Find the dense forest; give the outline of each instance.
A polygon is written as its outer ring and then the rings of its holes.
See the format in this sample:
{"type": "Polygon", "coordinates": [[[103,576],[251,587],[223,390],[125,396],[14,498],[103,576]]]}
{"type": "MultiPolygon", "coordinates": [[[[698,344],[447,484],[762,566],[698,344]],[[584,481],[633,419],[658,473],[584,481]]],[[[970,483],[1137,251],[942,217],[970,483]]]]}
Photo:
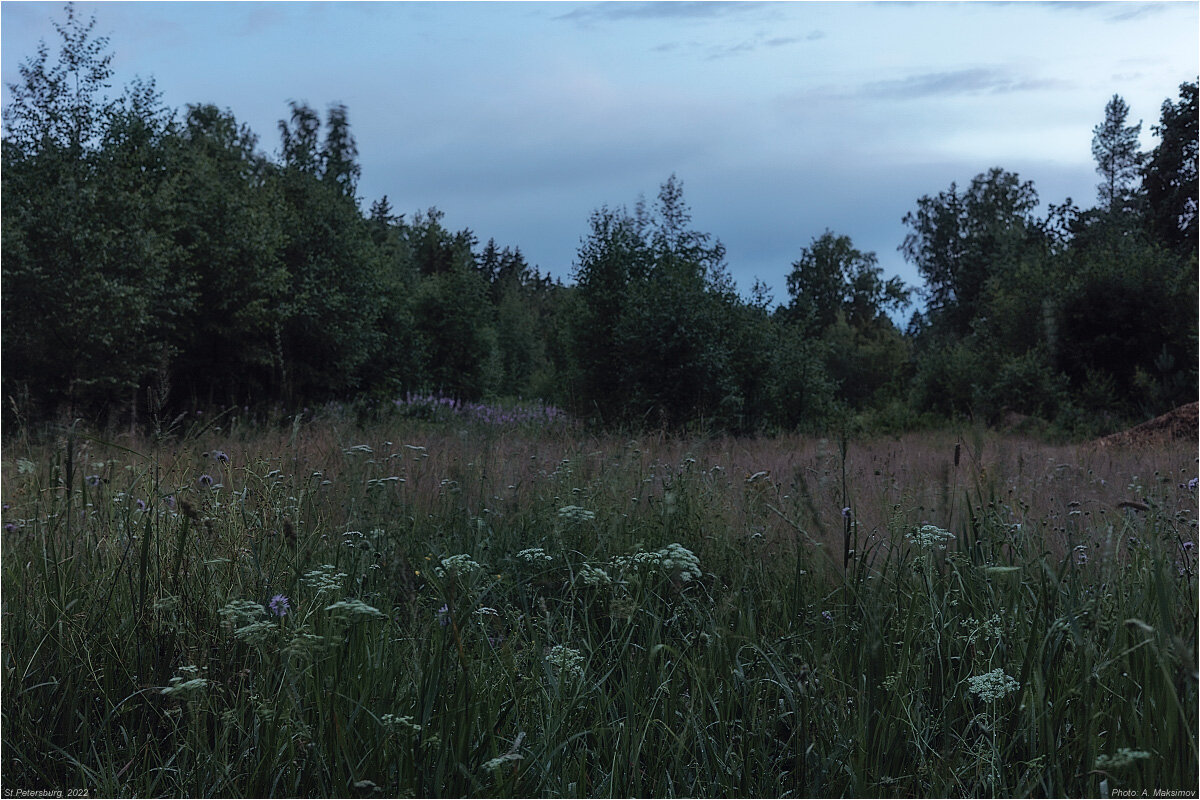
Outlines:
{"type": "Polygon", "coordinates": [[[348,109],[291,104],[279,125],[277,154],[266,155],[256,134],[216,105],[165,108],[152,81],[134,82],[112,99],[109,43],[68,7],[56,58],[45,44],[22,67],[3,115],[3,390],[5,419],[48,420],[71,415],[124,424],[201,407],[299,408],[337,401],[386,406],[412,392],[464,400],[542,399],[598,424],[738,431],[815,430],[851,419],[874,430],[894,430],[957,417],[992,424],[1029,416],[1073,435],[1091,435],[1162,412],[1197,397],[1197,83],[1185,83],[1162,106],[1152,151],[1142,152],[1125,103],[1114,95],[1094,130],[1093,151],[1100,180],[1095,206],[1041,204],[1033,183],[999,167],[915,201],[900,250],[925,282],[917,288],[885,276],[874,253],[859,251],[849,237],[828,230],[799,252],[787,280],[788,298],[777,304],[760,285],[746,298],[735,290],[720,240],[692,227],[680,180],[669,176],[652,202],[594,211],[567,285],[530,268],[519,248],[444,228],[439,210],[399,214],[386,197],[367,203],[356,195],[360,170],[348,109]],[[918,295],[925,305],[903,329],[894,322],[918,295]]]}

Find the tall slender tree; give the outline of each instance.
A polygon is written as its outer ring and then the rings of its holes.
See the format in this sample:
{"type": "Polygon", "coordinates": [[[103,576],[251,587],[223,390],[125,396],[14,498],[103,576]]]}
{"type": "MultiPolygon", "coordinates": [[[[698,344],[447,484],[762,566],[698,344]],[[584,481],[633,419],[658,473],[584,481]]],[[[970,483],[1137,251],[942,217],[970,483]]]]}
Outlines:
{"type": "Polygon", "coordinates": [[[1140,121],[1135,125],[1125,125],[1130,108],[1119,95],[1114,95],[1106,106],[1104,122],[1094,128],[1092,151],[1098,173],[1103,177],[1098,187],[1099,200],[1102,207],[1111,213],[1119,210],[1132,198],[1140,172],[1142,158],[1138,138],[1141,127],[1140,121]]]}

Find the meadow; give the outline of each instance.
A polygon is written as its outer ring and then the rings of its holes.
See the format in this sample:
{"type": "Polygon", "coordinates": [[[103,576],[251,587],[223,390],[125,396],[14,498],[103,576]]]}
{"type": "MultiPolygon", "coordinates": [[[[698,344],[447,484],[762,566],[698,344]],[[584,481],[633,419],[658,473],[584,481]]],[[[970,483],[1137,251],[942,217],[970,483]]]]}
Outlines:
{"type": "Polygon", "coordinates": [[[96,434],[77,424],[47,436],[8,432],[3,454],[3,791],[84,796],[584,797],[589,796],[1088,796],[1197,791],[1197,452],[1192,441],[1143,446],[1056,445],[968,428],[881,438],[749,438],[592,433],[552,414],[385,416],[364,420],[331,411],[316,418],[250,422],[229,414],[152,434],[96,434]]]}

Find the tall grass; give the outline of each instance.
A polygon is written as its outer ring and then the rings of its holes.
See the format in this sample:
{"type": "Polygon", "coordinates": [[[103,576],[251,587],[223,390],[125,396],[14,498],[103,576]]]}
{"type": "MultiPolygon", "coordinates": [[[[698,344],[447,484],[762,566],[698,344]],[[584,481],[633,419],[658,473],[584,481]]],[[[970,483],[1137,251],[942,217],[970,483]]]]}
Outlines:
{"type": "Polygon", "coordinates": [[[949,434],[855,443],[800,439],[627,439],[474,424],[443,426],[406,420],[357,428],[332,422],[275,429],[216,423],[170,438],[105,442],[72,430],[53,443],[8,442],[4,462],[3,787],[88,789],[92,795],[321,796],[827,796],[1092,796],[1119,788],[1197,789],[1197,636],[1195,451],[1188,446],[1119,451],[1044,447],[1034,442],[949,434]]]}

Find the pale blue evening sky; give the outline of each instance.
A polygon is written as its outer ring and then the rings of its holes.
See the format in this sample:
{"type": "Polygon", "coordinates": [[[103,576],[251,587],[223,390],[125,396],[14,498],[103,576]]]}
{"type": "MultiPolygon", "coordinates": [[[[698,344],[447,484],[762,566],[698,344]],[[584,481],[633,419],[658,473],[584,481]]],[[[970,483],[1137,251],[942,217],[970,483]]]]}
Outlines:
{"type": "MultiPolygon", "coordinates": [[[[358,192],[365,207],[385,193],[399,213],[438,206],[451,230],[469,226],[481,240],[522,248],[530,263],[567,280],[590,212],[601,205],[631,205],[674,173],[682,180],[695,225],[726,243],[730,269],[744,293],[758,276],[786,300],[785,276],[802,249],[826,228],[849,235],[861,249],[876,251],[885,270],[915,284],[918,276],[896,251],[906,232],[901,220],[918,200],[998,165],[1034,182],[1043,201],[1094,204],[1097,180],[1090,152],[1092,133],[1113,93],[1124,96],[1149,148],[1161,104],[1200,71],[1200,5],[1193,3],[760,3],[756,2],[468,3],[106,2],[76,4],[84,17],[93,15],[116,55],[114,94],[134,76],[154,77],[170,107],[209,101],[230,110],[257,133],[264,152],[278,151],[277,124],[294,98],[322,111],[335,101],[347,104],[363,167],[358,192]]],[[[0,69],[5,84],[19,79],[17,68],[43,40],[57,48],[52,21],[64,19],[60,3],[0,3],[0,69]]]]}

